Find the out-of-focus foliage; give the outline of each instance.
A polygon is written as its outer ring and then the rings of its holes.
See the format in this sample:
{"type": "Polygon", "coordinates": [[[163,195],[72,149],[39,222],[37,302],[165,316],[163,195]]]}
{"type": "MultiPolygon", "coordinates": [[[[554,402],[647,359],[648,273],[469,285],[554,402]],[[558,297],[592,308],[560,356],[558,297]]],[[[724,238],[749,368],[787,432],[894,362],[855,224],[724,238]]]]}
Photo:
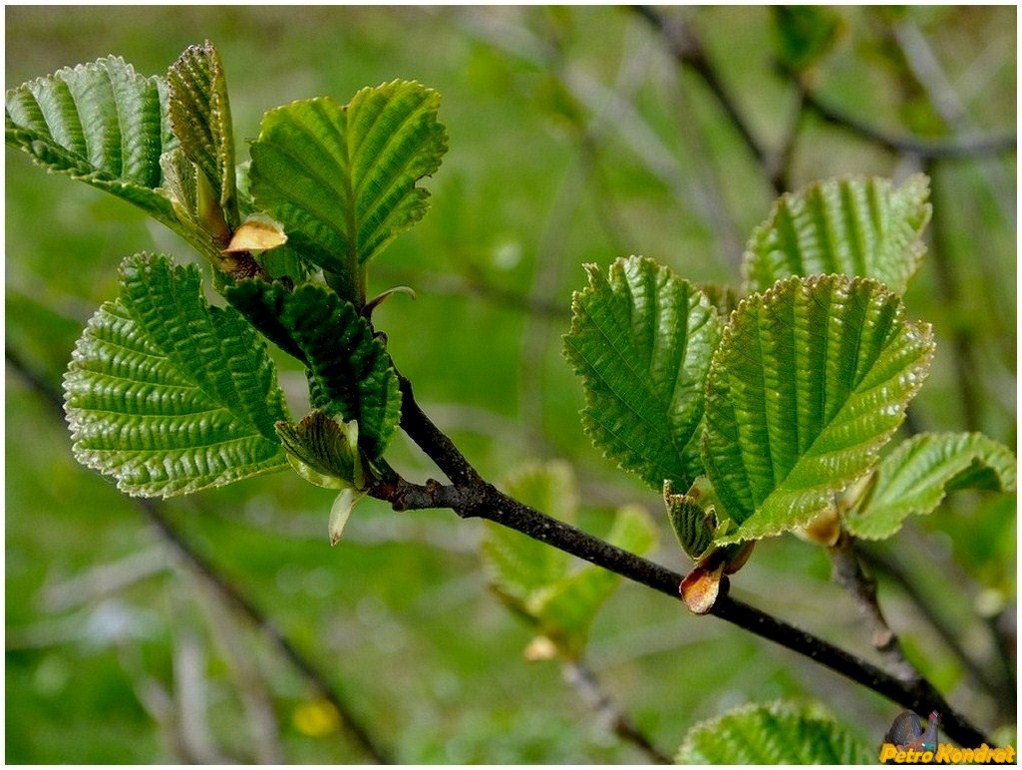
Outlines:
{"type": "MultiPolygon", "coordinates": [[[[578,419],[583,397],[560,351],[572,290],[585,280],[581,264],[644,253],[697,282],[736,283],[746,234],[767,216],[774,194],[761,167],[695,74],[679,70],[656,32],[635,12],[612,8],[12,8],[7,11],[7,87],[68,66],[117,53],[144,75],[164,72],[186,46],[207,37],[217,45],[228,78],[238,161],[244,161],[267,108],[326,94],[343,101],[363,85],[414,79],[440,92],[451,147],[430,186],[432,208],[412,232],[396,237],[370,277],[370,295],[402,282],[416,288],[418,300],[393,297],[373,314],[399,366],[432,416],[493,480],[526,458],[566,458],[581,481],[580,526],[604,533],[621,503],[642,503],[668,527],[659,498],[592,450],[578,419]]],[[[17,762],[140,762],[229,758],[324,762],[365,761],[314,690],[177,559],[127,498],[73,461],[66,427],[9,366],[7,382],[7,760],[17,762]]],[[[323,523],[334,495],[283,473],[200,494],[166,507],[176,526],[324,671],[381,743],[403,762],[612,762],[644,759],[594,721],[553,665],[521,660],[531,634],[489,594],[477,557],[481,528],[445,512],[396,513],[364,501],[337,548],[328,548],[323,523]]],[[[933,320],[937,351],[928,384],[909,411],[919,430],[980,431],[1011,446],[1015,439],[1015,155],[948,161],[928,168],[805,115],[791,154],[789,186],[843,174],[892,176],[927,170],[932,180],[929,251],[905,298],[908,317],[933,320]]],[[[660,747],[677,746],[691,725],[745,702],[807,696],[826,700],[839,723],[873,746],[897,712],[845,681],[711,619],[693,620],[679,606],[625,581],[597,617],[588,635],[587,660],[622,707],[660,747]]],[[[1015,133],[1015,8],[910,8],[903,11],[837,8],[842,34],[812,46],[812,87],[821,100],[891,134],[1015,133]]],[[[83,323],[101,302],[117,295],[117,264],[144,249],[187,258],[189,246],[124,202],[32,167],[21,152],[7,151],[7,345],[57,385],[83,323]]],[[[988,627],[1007,622],[1015,602],[1015,508],[1012,501],[956,495],[927,517],[911,518],[882,554],[899,562],[988,671],[998,673],[998,653],[988,627]]],[[[713,68],[762,145],[781,156],[798,97],[773,65],[772,15],[766,9],[723,7],[664,11],[699,34],[713,68]]],[[[819,550],[788,538],[764,542],[733,584],[735,594],[860,650],[870,641],[819,550]]],[[[1013,720],[937,637],[897,586],[881,577],[881,597],[914,659],[984,724],[1013,720]]],[[[305,415],[303,367],[282,355],[276,358],[292,415],[305,415]]],[[[435,472],[398,437],[389,449],[401,473],[420,480],[435,472]]],[[[689,566],[668,535],[654,558],[682,570],[689,566]]]]}

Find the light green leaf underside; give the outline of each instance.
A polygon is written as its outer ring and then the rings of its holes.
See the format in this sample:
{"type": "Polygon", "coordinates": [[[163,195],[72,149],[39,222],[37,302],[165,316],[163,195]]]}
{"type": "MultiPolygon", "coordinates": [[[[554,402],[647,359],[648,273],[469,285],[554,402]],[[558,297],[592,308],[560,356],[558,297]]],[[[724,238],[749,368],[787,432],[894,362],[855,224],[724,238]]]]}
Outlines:
{"type": "Polygon", "coordinates": [[[572,327],[564,339],[564,353],[583,383],[587,403],[582,413],[583,425],[596,446],[623,468],[634,473],[658,491],[666,478],[685,489],[701,470],[697,438],[703,411],[703,387],[710,360],[720,335],[720,321],[703,292],[650,259],[631,257],[613,262],[607,279],[595,265],[586,266],[590,286],[574,295],[572,327]]]}
{"type": "MultiPolygon", "coordinates": [[[[493,588],[503,600],[537,627],[538,632],[552,640],[563,655],[574,658],[582,653],[592,620],[620,582],[620,577],[590,564],[573,571],[567,554],[513,530],[488,522],[486,536],[482,548],[484,566],[493,588]]],[[[577,485],[569,465],[559,462],[526,466],[507,480],[504,486],[511,496],[569,524],[575,519],[578,496],[577,485]]],[[[611,544],[641,555],[656,547],[657,533],[651,518],[640,508],[625,507],[619,510],[607,539],[611,544]]]]}
{"type": "MultiPolygon", "coordinates": [[[[524,605],[533,593],[560,580],[568,573],[569,556],[564,552],[510,529],[491,522],[486,522],[486,536],[482,545],[483,562],[490,582],[505,598],[524,605]]],[[[575,478],[570,466],[563,462],[551,462],[543,464],[535,463],[524,466],[505,480],[503,487],[510,496],[565,523],[574,523],[579,495],[575,478]]]]}
{"type": "Polygon", "coordinates": [[[447,141],[444,127],[436,120],[441,96],[416,82],[395,81],[359,91],[346,107],[328,97],[295,102],[266,113],[258,140],[253,144],[249,183],[257,205],[283,223],[293,245],[315,264],[330,272],[349,276],[376,255],[390,240],[422,218],[427,211],[429,192],[415,184],[438,169],[447,141]]]}
{"type": "Polygon", "coordinates": [[[875,486],[863,507],[851,511],[843,519],[844,526],[855,536],[868,539],[881,539],[893,535],[910,514],[929,514],[940,504],[947,492],[968,488],[990,489],[1003,492],[1016,489],[1017,466],[1015,457],[1009,448],[978,433],[918,434],[905,441],[879,463],[875,472],[875,486]]]}
{"type": "Polygon", "coordinates": [[[228,224],[234,229],[240,223],[236,188],[233,131],[225,77],[220,59],[213,45],[207,41],[202,45],[191,45],[169,69],[167,79],[169,90],[169,115],[172,128],[186,156],[204,174],[210,185],[228,224]]]}
{"type": "Polygon", "coordinates": [[[274,431],[274,423],[287,417],[282,390],[277,387],[276,372],[260,338],[235,310],[210,307],[201,296],[201,278],[197,267],[173,267],[167,257],[142,254],[127,258],[121,265],[121,296],[104,304],[91,320],[76,345],[64,383],[67,416],[78,461],[116,479],[120,490],[132,495],[165,497],[184,494],[288,467],[274,431]]]}
{"type": "Polygon", "coordinates": [[[889,180],[880,178],[846,178],[815,183],[796,193],[784,195],[776,202],[769,218],[755,230],[747,246],[743,266],[746,293],[766,291],[777,281],[788,277],[835,273],[874,278],[901,294],[918,268],[925,249],[920,236],[930,217],[928,178],[923,175],[915,175],[897,189],[889,180]]]}
{"type": "Polygon", "coordinates": [[[374,336],[371,326],[358,313],[352,305],[321,286],[308,283],[289,291],[280,284],[248,279],[225,289],[224,295],[256,328],[277,345],[307,365],[312,406],[332,416],[340,415],[347,422],[358,421],[360,445],[372,459],[381,456],[396,432],[400,417],[401,396],[398,379],[382,342],[374,336]]]}
{"type": "Polygon", "coordinates": [[[696,725],[689,732],[676,757],[677,764],[761,765],[780,764],[790,765],[821,764],[829,765],[876,764],[879,754],[854,737],[847,729],[821,710],[784,702],[762,705],[747,705],[696,725]]]}
{"type": "Polygon", "coordinates": [[[900,299],[874,280],[841,276],[790,278],[766,293],[747,298],[736,311],[715,354],[707,382],[706,428],[703,439],[703,456],[709,478],[730,520],[741,526],[716,542],[736,542],[778,534],[805,524],[832,503],[833,495],[872,469],[878,453],[904,418],[904,409],[926,377],[934,348],[929,325],[906,323],[900,299]]]}
{"type": "Polygon", "coordinates": [[[142,77],[120,57],[107,57],[91,63],[62,69],[49,76],[31,81],[6,92],[5,118],[7,143],[28,153],[36,163],[109,192],[139,206],[161,221],[172,224],[174,218],[169,201],[155,191],[161,184],[160,155],[174,146],[166,110],[166,85],[159,77],[142,77]]]}
{"type": "MultiPolygon", "coordinates": [[[[590,627],[598,612],[621,582],[621,576],[592,565],[588,565],[550,586],[533,594],[527,603],[527,611],[538,620],[543,634],[552,639],[565,656],[576,658],[580,656],[586,644],[590,627]]],[[[625,506],[618,510],[612,527],[605,539],[611,544],[630,552],[643,556],[657,545],[657,532],[652,520],[641,507],[625,506]]]]}

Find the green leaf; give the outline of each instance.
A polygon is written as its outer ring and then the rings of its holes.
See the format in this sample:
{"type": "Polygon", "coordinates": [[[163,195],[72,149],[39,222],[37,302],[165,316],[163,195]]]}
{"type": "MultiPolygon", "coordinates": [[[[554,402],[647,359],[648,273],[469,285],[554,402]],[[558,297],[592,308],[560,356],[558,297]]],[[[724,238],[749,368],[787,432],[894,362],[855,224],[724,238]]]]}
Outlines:
{"type": "Polygon", "coordinates": [[[166,85],[160,78],[140,76],[120,57],[107,57],[91,63],[62,69],[49,76],[31,81],[6,92],[5,118],[7,143],[28,153],[36,163],[114,194],[140,207],[162,222],[172,224],[175,220],[169,201],[155,190],[161,183],[160,155],[174,146],[166,110],[166,85]]]}
{"type": "Polygon", "coordinates": [[[948,491],[969,488],[991,489],[1002,492],[1013,491],[1016,486],[1016,459],[1009,448],[978,433],[928,433],[914,436],[901,444],[876,467],[873,489],[861,506],[852,510],[843,517],[844,526],[858,538],[881,539],[893,535],[910,514],[929,514],[940,504],[948,491]]]}
{"type": "Polygon", "coordinates": [[[231,116],[224,72],[218,53],[212,44],[208,40],[204,44],[189,46],[169,69],[167,76],[169,91],[169,115],[172,129],[184,153],[203,175],[210,185],[219,209],[230,229],[237,227],[240,222],[235,174],[235,157],[231,116]]]}
{"type": "Polygon", "coordinates": [[[360,447],[373,459],[380,457],[395,434],[400,418],[401,397],[398,379],[384,345],[374,334],[372,328],[351,304],[321,286],[306,283],[290,291],[281,284],[248,279],[226,288],[223,295],[265,336],[308,367],[312,405],[332,417],[339,415],[347,422],[358,421],[360,447]]]}
{"type": "MultiPolygon", "coordinates": [[[[505,600],[521,609],[535,592],[551,585],[562,579],[568,573],[569,557],[566,553],[511,529],[491,522],[486,522],[486,535],[481,548],[484,567],[494,588],[505,600]]],[[[524,466],[507,478],[502,486],[510,496],[568,524],[575,521],[578,499],[577,483],[569,464],[562,462],[551,462],[543,464],[535,463],[524,466]]]]}
{"type": "Polygon", "coordinates": [[[886,284],[897,293],[903,293],[908,282],[918,268],[925,248],[920,236],[930,217],[928,178],[918,173],[897,189],[889,180],[878,178],[846,178],[815,183],[794,194],[787,194],[778,199],[768,219],[755,230],[746,248],[743,265],[746,292],[766,291],[777,281],[788,277],[837,273],[874,278],[886,284]]]}
{"type": "Polygon", "coordinates": [[[348,289],[343,296],[359,305],[364,301],[364,265],[382,250],[390,240],[422,218],[427,210],[429,193],[416,183],[436,171],[446,147],[446,131],[437,120],[440,94],[417,83],[397,80],[377,87],[361,89],[346,107],[328,97],[299,101],[270,111],[264,116],[258,140],[253,144],[249,184],[257,205],[283,223],[293,245],[309,260],[339,278],[339,283],[348,289]]]}
{"type": "Polygon", "coordinates": [[[716,519],[711,510],[705,509],[691,493],[679,494],[675,492],[672,484],[668,481],[664,484],[663,495],[669,521],[679,543],[687,555],[695,562],[712,546],[714,532],[716,528],[716,519]]]}
{"type": "Polygon", "coordinates": [[[296,425],[283,421],[276,424],[276,432],[292,466],[301,477],[318,486],[335,489],[363,489],[364,483],[360,454],[358,450],[358,422],[345,423],[316,410],[307,415],[296,425]]]}
{"type": "Polygon", "coordinates": [[[690,730],[676,757],[677,764],[757,765],[780,764],[796,765],[813,764],[839,765],[856,764],[877,764],[878,754],[853,736],[849,731],[820,709],[783,702],[765,704],[750,704],[698,724],[690,730]]]}
{"type": "MultiPolygon", "coordinates": [[[[553,641],[564,656],[577,659],[584,649],[590,628],[599,610],[621,582],[621,576],[593,565],[588,566],[531,595],[526,604],[526,611],[538,620],[542,634],[553,641]]],[[[613,526],[605,540],[624,550],[643,556],[657,545],[657,531],[650,517],[640,506],[625,506],[618,510],[613,526]]]]}
{"type": "Polygon", "coordinates": [[[873,468],[877,454],[903,420],[905,407],[922,385],[934,351],[929,325],[906,323],[901,299],[874,280],[841,276],[789,278],[766,293],[745,298],[731,319],[713,359],[707,382],[706,427],[702,444],[708,476],[728,518],[740,527],[717,539],[718,544],[766,537],[799,527],[833,504],[834,495],[873,468]]]}
{"type": "Polygon", "coordinates": [[[91,320],[77,343],[64,383],[67,413],[78,461],[116,479],[121,490],[132,495],[165,497],[184,494],[288,467],[274,430],[274,423],[286,418],[286,406],[264,343],[236,311],[209,306],[202,297],[200,273],[196,267],[174,267],[167,257],[142,254],[127,258],[120,268],[120,298],[104,304],[91,320]]]}
{"type": "Polygon", "coordinates": [[[582,414],[585,431],[606,455],[659,491],[665,479],[684,489],[701,470],[697,439],[704,406],[703,387],[710,360],[720,335],[720,321],[706,296],[696,287],[648,258],[631,257],[613,262],[607,279],[594,264],[586,266],[590,286],[574,295],[572,327],[564,339],[564,354],[582,380],[587,402],[582,414]]]}

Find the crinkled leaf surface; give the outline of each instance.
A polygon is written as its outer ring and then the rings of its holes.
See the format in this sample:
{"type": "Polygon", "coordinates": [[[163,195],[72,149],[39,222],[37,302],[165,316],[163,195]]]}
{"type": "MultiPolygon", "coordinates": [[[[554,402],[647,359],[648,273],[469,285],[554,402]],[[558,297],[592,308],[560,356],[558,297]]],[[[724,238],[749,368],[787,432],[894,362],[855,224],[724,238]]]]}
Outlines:
{"type": "Polygon", "coordinates": [[[893,535],[909,515],[930,513],[941,503],[946,493],[958,489],[975,488],[1009,491],[1015,490],[1017,473],[1016,460],[1009,448],[979,433],[924,433],[912,437],[901,444],[877,465],[873,490],[862,506],[851,511],[842,518],[848,531],[860,538],[879,539],[893,535]]]}
{"type": "Polygon", "coordinates": [[[112,193],[139,206],[166,224],[175,221],[169,201],[155,191],[161,182],[160,155],[175,145],[166,111],[166,86],[161,78],[141,76],[120,57],[107,57],[91,63],[59,70],[51,75],[28,82],[6,93],[5,119],[7,143],[26,151],[38,164],[112,193]]]}
{"type": "Polygon", "coordinates": [[[167,75],[169,90],[169,113],[172,129],[187,157],[207,179],[228,225],[233,228],[239,224],[239,219],[235,174],[235,159],[232,122],[224,72],[218,53],[210,41],[200,45],[193,45],[186,49],[170,68],[167,75]]]}
{"type": "Polygon", "coordinates": [[[398,379],[382,342],[375,337],[371,327],[350,302],[344,301],[334,293],[316,284],[306,283],[289,292],[281,283],[247,279],[225,289],[225,297],[239,310],[271,341],[307,365],[312,406],[332,416],[340,415],[346,422],[358,421],[360,445],[372,459],[381,456],[395,433],[400,419],[401,398],[398,379]]]}
{"type": "Polygon", "coordinates": [[[585,431],[606,455],[659,491],[666,479],[685,489],[700,471],[697,436],[703,413],[705,375],[720,334],[720,320],[706,296],[690,283],[648,258],[631,257],[614,262],[607,277],[594,265],[587,266],[589,286],[574,295],[572,327],[564,339],[564,353],[583,383],[586,401],[582,415],[585,431]]]}
{"type": "Polygon", "coordinates": [[[121,297],[106,304],[94,315],[77,343],[64,383],[67,413],[78,461],[116,479],[121,490],[133,495],[164,497],[187,493],[288,467],[274,430],[274,422],[286,419],[285,403],[263,341],[235,310],[210,307],[201,296],[201,277],[196,267],[174,267],[167,257],[142,254],[126,259],[121,267],[121,297]]]}
{"type": "Polygon", "coordinates": [[[877,763],[877,753],[857,739],[844,727],[820,710],[783,702],[761,705],[747,705],[696,725],[689,732],[676,757],[677,764],[763,765],[780,764],[795,765],[814,764],[837,765],[877,763]]]}
{"type": "Polygon", "coordinates": [[[814,183],[794,194],[787,194],[778,199],[768,219],[755,230],[747,246],[743,266],[746,292],[765,292],[777,281],[788,277],[835,273],[875,278],[901,294],[918,267],[924,251],[921,234],[930,217],[929,184],[925,175],[915,175],[899,188],[884,178],[845,178],[814,183]]]}
{"type": "Polygon", "coordinates": [[[294,102],[266,113],[258,140],[253,144],[249,186],[258,206],[283,223],[291,242],[305,257],[324,269],[355,281],[356,272],[398,234],[422,218],[427,211],[429,193],[416,183],[437,170],[446,147],[446,131],[437,120],[440,94],[417,83],[397,80],[377,87],[361,89],[347,106],[327,97],[294,102]]]}
{"type": "Polygon", "coordinates": [[[921,386],[929,367],[934,347],[929,325],[906,323],[901,299],[874,280],[841,276],[790,278],[767,292],[746,298],[733,316],[713,360],[707,382],[706,427],[703,440],[703,454],[708,476],[730,520],[740,526],[716,542],[727,543],[775,535],[805,524],[832,503],[832,496],[873,468],[878,453],[904,418],[905,407],[921,386]]]}

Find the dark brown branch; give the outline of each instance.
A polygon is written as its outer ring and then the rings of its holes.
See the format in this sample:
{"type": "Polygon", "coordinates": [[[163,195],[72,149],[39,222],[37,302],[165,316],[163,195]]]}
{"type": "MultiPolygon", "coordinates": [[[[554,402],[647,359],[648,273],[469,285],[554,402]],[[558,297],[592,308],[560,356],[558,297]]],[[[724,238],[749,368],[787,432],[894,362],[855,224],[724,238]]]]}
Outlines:
{"type": "MultiPolygon", "coordinates": [[[[413,484],[400,478],[381,483],[370,490],[370,495],[391,503],[395,509],[450,508],[463,518],[483,518],[505,526],[679,600],[680,574],[622,549],[510,498],[482,479],[449,438],[430,421],[414,401],[410,386],[402,377],[402,428],[447,475],[474,480],[465,485],[446,485],[432,479],[424,485],[413,484]]],[[[979,745],[990,740],[964,717],[956,712],[926,679],[906,682],[809,633],[728,596],[726,582],[711,614],[805,656],[917,713],[941,712],[946,734],[963,745],[979,745]]]]}
{"type": "MultiPolygon", "coordinates": [[[[341,695],[329,684],[326,675],[304,656],[264,613],[190,544],[176,528],[159,501],[137,497],[134,502],[149,522],[192,570],[209,584],[223,600],[251,623],[307,680],[321,697],[332,705],[340,715],[345,730],[366,755],[378,764],[392,764],[388,752],[379,746],[341,695]]],[[[36,393],[54,407],[63,420],[63,399],[59,390],[24,361],[19,352],[5,345],[6,361],[36,393]]]]}

